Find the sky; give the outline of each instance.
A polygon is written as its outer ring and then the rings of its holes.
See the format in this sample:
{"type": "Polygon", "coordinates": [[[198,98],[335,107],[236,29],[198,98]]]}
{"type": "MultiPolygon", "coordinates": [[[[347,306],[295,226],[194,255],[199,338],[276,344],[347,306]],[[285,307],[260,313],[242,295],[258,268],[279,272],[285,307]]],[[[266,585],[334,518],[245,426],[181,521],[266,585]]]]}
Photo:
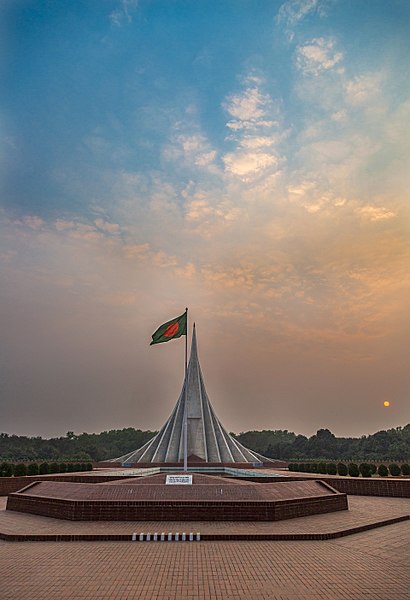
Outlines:
{"type": "Polygon", "coordinates": [[[46,437],[123,428],[159,429],[171,413],[183,383],[184,339],[149,347],[151,335],[159,325],[189,309],[189,331],[196,321],[199,355],[208,395],[226,430],[285,429],[309,436],[324,427],[339,436],[360,436],[410,422],[410,204],[410,2],[401,0],[5,0],[0,4],[2,93],[1,100],[0,314],[1,320],[0,371],[1,432],[46,437]]]}

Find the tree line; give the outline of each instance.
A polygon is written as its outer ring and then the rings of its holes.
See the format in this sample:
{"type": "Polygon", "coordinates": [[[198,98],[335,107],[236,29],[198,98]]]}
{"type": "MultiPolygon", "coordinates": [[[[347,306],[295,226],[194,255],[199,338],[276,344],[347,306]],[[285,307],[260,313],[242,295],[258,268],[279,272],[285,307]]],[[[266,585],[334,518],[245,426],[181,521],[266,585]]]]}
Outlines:
{"type": "Polygon", "coordinates": [[[120,456],[138,448],[144,444],[155,435],[155,432],[131,428],[125,428],[121,430],[104,431],[100,433],[82,433],[77,435],[70,430],[65,436],[48,439],[44,439],[40,437],[32,437],[12,435],[5,433],[0,433],[0,460],[14,462],[57,461],[73,461],[78,462],[101,461],[120,456]]]}
{"type": "Polygon", "coordinates": [[[358,438],[348,437],[337,437],[327,429],[319,429],[316,434],[308,437],[284,430],[274,431],[269,430],[244,432],[236,436],[241,443],[267,457],[286,460],[313,459],[347,460],[351,459],[379,461],[384,460],[392,460],[405,462],[410,456],[410,423],[403,427],[397,427],[392,429],[379,431],[374,434],[358,438]]]}
{"type": "MultiPolygon", "coordinates": [[[[316,459],[324,459],[336,461],[344,461],[352,459],[376,461],[384,461],[388,460],[406,462],[410,457],[410,424],[403,427],[398,427],[358,438],[348,437],[337,437],[327,429],[319,429],[316,434],[309,437],[284,430],[247,431],[233,436],[245,446],[267,457],[285,460],[316,459]]],[[[140,447],[158,432],[129,428],[124,428],[90,434],[86,433],[76,434],[70,431],[64,436],[50,439],[12,435],[0,432],[0,460],[13,462],[56,461],[73,461],[77,462],[100,461],[121,456],[140,447]]]]}

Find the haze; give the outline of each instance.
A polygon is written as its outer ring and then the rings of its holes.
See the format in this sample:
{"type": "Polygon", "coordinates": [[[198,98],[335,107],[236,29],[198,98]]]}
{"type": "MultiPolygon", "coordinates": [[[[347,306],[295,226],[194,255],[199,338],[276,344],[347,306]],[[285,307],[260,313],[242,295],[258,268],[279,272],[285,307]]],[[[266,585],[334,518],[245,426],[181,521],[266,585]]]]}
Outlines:
{"type": "Polygon", "coordinates": [[[184,339],[149,347],[151,335],[160,324],[182,313],[188,305],[190,324],[196,320],[200,359],[210,400],[227,430],[284,429],[308,435],[323,427],[338,435],[360,435],[409,423],[410,247],[409,190],[410,184],[410,4],[405,0],[361,2],[345,0],[222,1],[116,0],[50,3],[36,0],[4,1],[0,9],[3,24],[2,195],[0,218],[1,318],[1,432],[50,436],[126,427],[157,430],[169,415],[179,395],[183,377],[184,339]]]}

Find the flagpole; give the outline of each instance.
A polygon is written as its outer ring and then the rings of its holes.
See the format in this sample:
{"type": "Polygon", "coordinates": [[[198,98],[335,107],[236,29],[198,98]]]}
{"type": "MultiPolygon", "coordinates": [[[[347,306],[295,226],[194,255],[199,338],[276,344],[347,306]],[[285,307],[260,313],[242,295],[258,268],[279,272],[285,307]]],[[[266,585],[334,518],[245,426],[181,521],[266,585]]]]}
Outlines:
{"type": "Polygon", "coordinates": [[[185,348],[185,390],[184,413],[184,420],[183,424],[184,434],[184,472],[188,472],[187,459],[188,446],[187,433],[187,386],[188,382],[187,381],[187,364],[188,342],[188,308],[186,308],[186,325],[185,348]]]}

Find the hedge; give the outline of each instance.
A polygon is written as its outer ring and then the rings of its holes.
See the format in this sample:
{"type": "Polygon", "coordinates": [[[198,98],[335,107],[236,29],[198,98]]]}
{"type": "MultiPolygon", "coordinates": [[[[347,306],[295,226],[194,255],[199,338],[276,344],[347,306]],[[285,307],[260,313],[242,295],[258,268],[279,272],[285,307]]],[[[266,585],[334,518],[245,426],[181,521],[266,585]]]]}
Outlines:
{"type": "Polygon", "coordinates": [[[395,477],[400,476],[401,472],[401,468],[396,464],[390,464],[389,467],[389,471],[391,475],[395,477]]]}
{"type": "Polygon", "coordinates": [[[39,465],[38,463],[31,463],[27,465],[24,463],[13,464],[13,463],[4,462],[0,464],[0,477],[23,476],[27,475],[32,476],[56,473],[92,471],[93,467],[91,463],[59,463],[55,462],[51,463],[44,462],[39,465]]]}
{"type": "Polygon", "coordinates": [[[387,467],[383,464],[379,465],[377,472],[378,471],[379,476],[383,477],[387,477],[388,475],[388,471],[387,467]]]}

